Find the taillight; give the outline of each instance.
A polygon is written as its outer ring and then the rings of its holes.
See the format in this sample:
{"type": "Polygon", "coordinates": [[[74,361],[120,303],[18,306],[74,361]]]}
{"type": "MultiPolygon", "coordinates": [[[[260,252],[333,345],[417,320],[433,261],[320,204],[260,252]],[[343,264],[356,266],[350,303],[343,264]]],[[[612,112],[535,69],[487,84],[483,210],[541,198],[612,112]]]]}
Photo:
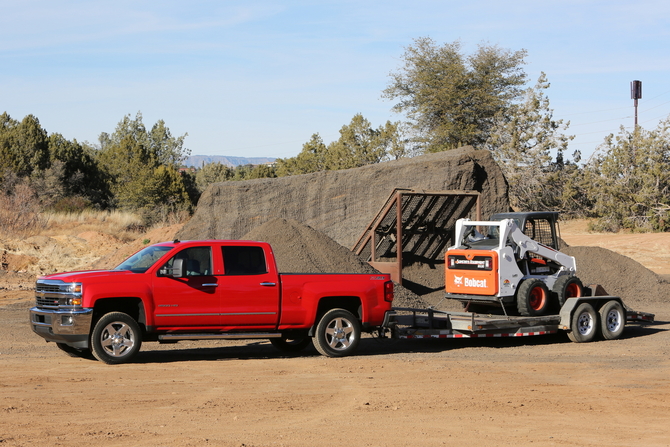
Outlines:
{"type": "Polygon", "coordinates": [[[384,300],[388,302],[392,302],[394,297],[394,285],[392,281],[388,281],[384,283],[384,300]]]}

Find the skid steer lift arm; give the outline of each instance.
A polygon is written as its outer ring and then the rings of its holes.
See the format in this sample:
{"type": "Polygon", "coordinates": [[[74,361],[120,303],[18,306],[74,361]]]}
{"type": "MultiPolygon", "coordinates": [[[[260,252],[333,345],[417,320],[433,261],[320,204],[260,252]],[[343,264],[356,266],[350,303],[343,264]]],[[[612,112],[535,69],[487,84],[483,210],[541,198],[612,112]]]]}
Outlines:
{"type": "Polygon", "coordinates": [[[500,221],[472,221],[468,219],[460,219],[456,222],[455,231],[455,240],[458,245],[452,248],[470,248],[467,241],[469,232],[478,235],[471,239],[475,244],[479,241],[486,240],[492,245],[497,242],[497,247],[490,247],[501,250],[509,244],[514,247],[518,259],[523,259],[527,253],[532,253],[551,260],[561,265],[565,271],[574,274],[576,271],[576,264],[574,258],[535,241],[525,235],[512,219],[504,219],[500,221]],[[488,236],[483,236],[476,231],[476,227],[485,227],[489,228],[488,236]]]}

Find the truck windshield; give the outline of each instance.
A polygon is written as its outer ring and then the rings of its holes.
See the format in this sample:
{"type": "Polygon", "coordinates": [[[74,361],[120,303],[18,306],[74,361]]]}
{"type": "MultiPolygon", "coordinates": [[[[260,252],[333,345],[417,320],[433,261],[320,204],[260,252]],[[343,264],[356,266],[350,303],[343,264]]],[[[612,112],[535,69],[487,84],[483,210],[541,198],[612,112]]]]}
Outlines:
{"type": "Polygon", "coordinates": [[[147,270],[166,253],[172,249],[172,246],[149,246],[131,256],[112,270],[127,270],[136,273],[143,273],[147,270]]]}

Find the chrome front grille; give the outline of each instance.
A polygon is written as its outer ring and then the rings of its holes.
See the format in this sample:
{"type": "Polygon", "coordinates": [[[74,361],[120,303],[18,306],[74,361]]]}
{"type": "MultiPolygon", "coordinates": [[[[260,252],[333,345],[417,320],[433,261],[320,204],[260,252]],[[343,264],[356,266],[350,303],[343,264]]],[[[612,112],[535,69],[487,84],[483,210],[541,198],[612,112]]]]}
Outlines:
{"type": "Polygon", "coordinates": [[[39,308],[54,308],[58,307],[59,303],[59,299],[57,297],[53,297],[39,296],[40,295],[36,296],[36,306],[39,308]]]}
{"type": "Polygon", "coordinates": [[[52,284],[37,283],[36,287],[36,291],[39,292],[53,293],[57,293],[61,291],[61,286],[52,284]]]}
{"type": "Polygon", "coordinates": [[[80,291],[74,292],[72,291],[73,283],[69,283],[59,280],[40,280],[37,281],[35,289],[36,291],[36,307],[46,309],[56,309],[60,307],[72,308],[71,303],[71,299],[81,295],[80,291]]]}

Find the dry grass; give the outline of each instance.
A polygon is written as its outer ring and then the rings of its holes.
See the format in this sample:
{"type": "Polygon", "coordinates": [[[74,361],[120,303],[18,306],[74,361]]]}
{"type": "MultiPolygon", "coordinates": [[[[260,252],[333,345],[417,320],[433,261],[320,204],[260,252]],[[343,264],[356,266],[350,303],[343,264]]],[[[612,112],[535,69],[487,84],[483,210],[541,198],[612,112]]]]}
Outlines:
{"type": "Polygon", "coordinates": [[[142,219],[137,215],[133,213],[120,211],[105,211],[86,210],[76,213],[42,213],[41,216],[44,223],[38,234],[41,235],[51,236],[55,234],[74,235],[88,231],[100,232],[114,237],[122,241],[130,241],[136,239],[138,234],[142,233],[145,229],[142,224],[142,219]]]}

